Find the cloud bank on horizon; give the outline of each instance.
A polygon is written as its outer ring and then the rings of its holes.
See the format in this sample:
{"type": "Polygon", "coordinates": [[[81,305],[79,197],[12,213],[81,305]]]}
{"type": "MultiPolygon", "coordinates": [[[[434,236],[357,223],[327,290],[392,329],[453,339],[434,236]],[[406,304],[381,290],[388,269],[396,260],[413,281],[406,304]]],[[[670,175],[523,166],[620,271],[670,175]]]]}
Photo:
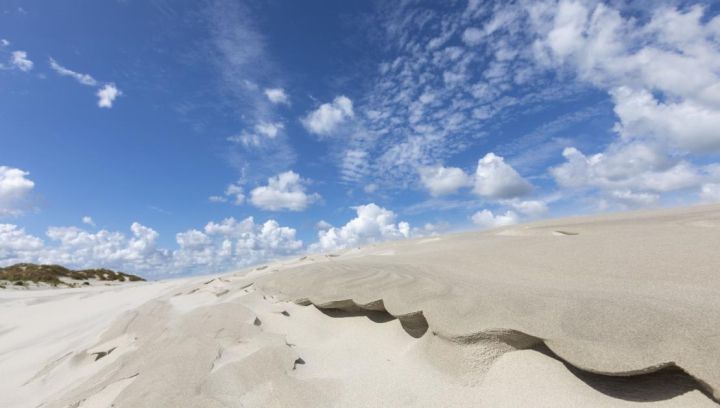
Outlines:
{"type": "Polygon", "coordinates": [[[635,2],[578,0],[425,2],[415,1],[356,5],[308,3],[282,7],[251,1],[210,0],[182,6],[163,2],[93,5],[81,11],[46,5],[3,11],[0,21],[0,83],[8,90],[0,99],[4,142],[0,152],[0,265],[21,262],[60,263],[75,267],[103,266],[152,275],[222,271],[309,251],[332,251],[380,241],[432,235],[442,231],[496,227],[549,216],[720,201],[720,6],[711,2],[635,2]],[[107,29],[82,39],[58,26],[39,26],[55,13],[64,12],[107,23],[107,29]],[[126,38],[118,34],[124,19],[102,19],[113,14],[132,18],[138,28],[126,38]],[[291,22],[317,20],[316,7],[326,10],[312,29],[301,29],[291,22]]]}

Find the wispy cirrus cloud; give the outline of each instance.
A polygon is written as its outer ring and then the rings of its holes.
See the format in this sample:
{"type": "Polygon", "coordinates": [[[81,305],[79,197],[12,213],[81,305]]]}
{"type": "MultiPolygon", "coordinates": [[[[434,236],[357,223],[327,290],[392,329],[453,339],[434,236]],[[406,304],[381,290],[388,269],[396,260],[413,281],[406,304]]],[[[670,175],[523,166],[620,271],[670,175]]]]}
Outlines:
{"type": "Polygon", "coordinates": [[[74,71],[65,67],[60,64],[54,59],[50,56],[49,61],[50,67],[58,74],[62,76],[66,76],[70,77],[74,79],[79,83],[83,85],[90,86],[98,86],[98,81],[90,75],[74,71]]]}
{"type": "Polygon", "coordinates": [[[205,16],[210,32],[212,48],[208,52],[209,59],[217,71],[219,91],[226,101],[225,106],[237,116],[238,131],[226,138],[229,142],[227,157],[239,174],[238,183],[242,184],[256,182],[288,169],[297,158],[283,131],[285,127],[281,117],[276,110],[278,106],[289,103],[289,97],[283,88],[265,86],[278,83],[279,70],[267,49],[265,36],[259,31],[254,15],[245,4],[224,0],[217,0],[209,3],[205,16]]]}

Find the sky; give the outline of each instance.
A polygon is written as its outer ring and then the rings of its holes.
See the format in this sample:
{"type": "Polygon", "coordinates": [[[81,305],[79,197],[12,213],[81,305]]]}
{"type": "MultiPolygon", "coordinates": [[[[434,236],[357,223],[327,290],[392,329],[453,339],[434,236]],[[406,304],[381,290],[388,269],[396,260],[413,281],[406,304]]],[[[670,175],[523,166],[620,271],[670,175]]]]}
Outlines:
{"type": "Polygon", "coordinates": [[[21,262],[56,263],[75,268],[108,267],[153,278],[225,271],[307,252],[330,252],[378,242],[500,226],[560,216],[720,202],[720,4],[713,2],[649,1],[362,1],[156,0],[60,1],[0,0],[0,266],[21,262]]]}

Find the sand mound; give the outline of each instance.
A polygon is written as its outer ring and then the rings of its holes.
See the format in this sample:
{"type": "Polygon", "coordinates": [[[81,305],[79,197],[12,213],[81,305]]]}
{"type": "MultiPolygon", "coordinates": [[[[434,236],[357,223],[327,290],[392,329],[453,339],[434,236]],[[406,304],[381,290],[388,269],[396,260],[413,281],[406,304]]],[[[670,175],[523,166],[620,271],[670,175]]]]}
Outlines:
{"type": "Polygon", "coordinates": [[[0,325],[0,370],[11,373],[13,381],[0,385],[0,406],[85,407],[114,407],[339,406],[620,406],[715,406],[720,388],[719,327],[720,206],[680,210],[553,221],[482,232],[384,244],[361,249],[276,263],[245,273],[144,284],[131,288],[101,288],[17,293],[0,298],[0,312],[5,315],[25,306],[24,316],[32,325],[16,319],[0,325]],[[41,314],[74,306],[73,319],[47,329],[40,320],[41,314]],[[87,305],[102,305],[110,309],[105,320],[87,305]],[[23,343],[38,336],[50,340],[23,343]]]}

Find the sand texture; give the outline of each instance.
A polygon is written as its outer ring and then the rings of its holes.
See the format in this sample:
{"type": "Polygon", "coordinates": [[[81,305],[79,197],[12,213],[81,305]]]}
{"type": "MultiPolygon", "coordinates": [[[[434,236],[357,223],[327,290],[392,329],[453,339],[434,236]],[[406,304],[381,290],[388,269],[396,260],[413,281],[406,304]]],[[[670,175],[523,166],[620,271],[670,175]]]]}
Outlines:
{"type": "Polygon", "coordinates": [[[665,407],[716,406],[720,396],[720,205],[683,209],[554,220],[500,229],[380,244],[331,254],[317,254],[221,276],[134,284],[130,286],[0,292],[0,407],[369,407],[383,406],[458,407],[467,406],[500,407],[654,406],[665,407]]]}

